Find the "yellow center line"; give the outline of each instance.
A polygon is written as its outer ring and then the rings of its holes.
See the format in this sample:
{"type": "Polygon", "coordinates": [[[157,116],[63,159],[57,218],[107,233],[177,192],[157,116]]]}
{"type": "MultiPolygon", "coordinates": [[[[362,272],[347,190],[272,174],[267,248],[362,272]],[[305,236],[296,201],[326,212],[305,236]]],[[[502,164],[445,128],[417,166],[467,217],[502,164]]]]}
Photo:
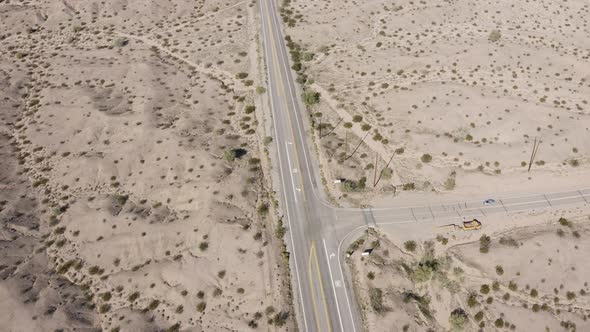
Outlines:
{"type": "MultiPolygon", "coordinates": [[[[312,243],[312,247],[310,248],[310,252],[308,262],[308,275],[310,284],[312,299],[313,306],[315,317],[319,317],[315,295],[315,291],[314,284],[312,276],[313,276],[312,269],[312,252],[314,247],[312,243]]],[[[322,331],[321,330],[320,324],[318,319],[316,319],[316,323],[318,331],[322,331]]]]}
{"type": "Polygon", "coordinates": [[[320,285],[320,289],[323,303],[324,304],[324,308],[328,330],[329,331],[331,331],[331,324],[329,318],[326,299],[322,280],[320,272],[320,268],[317,255],[317,252],[315,248],[315,242],[313,242],[313,254],[316,267],[316,271],[318,280],[320,285]]]}
{"type": "MultiPolygon", "coordinates": [[[[270,39],[273,58],[275,61],[273,66],[273,70],[278,77],[279,85],[282,93],[285,98],[287,97],[286,90],[281,77],[280,70],[277,74],[276,64],[278,64],[278,58],[274,32],[272,28],[270,28],[270,23],[271,21],[269,11],[269,7],[267,7],[266,16],[269,23],[269,28],[271,35],[271,39],[270,39]]],[[[289,107],[287,101],[283,100],[284,105],[286,106],[290,127],[291,134],[297,163],[299,180],[301,185],[301,189],[303,193],[303,198],[305,202],[306,200],[305,189],[303,184],[303,180],[301,172],[300,162],[297,150],[295,147],[295,137],[293,131],[293,124],[292,120],[291,115],[288,109],[289,107]]]]}
{"type": "MultiPolygon", "coordinates": [[[[324,312],[328,330],[331,331],[331,327],[325,294],[321,276],[319,264],[315,247],[315,242],[312,242],[308,264],[308,273],[310,284],[315,317],[319,317],[317,306],[317,301],[315,295],[315,289],[312,274],[312,263],[313,261],[316,267],[317,279],[319,283],[322,300],[324,307],[324,312]],[[314,258],[312,262],[312,256],[314,258]]],[[[269,28],[271,35],[270,41],[271,45],[271,51],[274,62],[272,69],[279,82],[279,86],[283,96],[286,98],[287,94],[285,87],[282,80],[282,76],[279,69],[277,72],[278,56],[275,41],[275,35],[273,30],[270,26],[271,22],[268,5],[266,9],[265,15],[269,24],[269,28]]],[[[297,148],[295,148],[296,141],[293,131],[293,124],[288,104],[285,100],[281,100],[287,112],[295,154],[298,169],[298,173],[304,200],[306,201],[305,189],[300,167],[301,163],[298,155],[297,148]]],[[[321,331],[319,320],[316,320],[318,331],[321,331]]]]}

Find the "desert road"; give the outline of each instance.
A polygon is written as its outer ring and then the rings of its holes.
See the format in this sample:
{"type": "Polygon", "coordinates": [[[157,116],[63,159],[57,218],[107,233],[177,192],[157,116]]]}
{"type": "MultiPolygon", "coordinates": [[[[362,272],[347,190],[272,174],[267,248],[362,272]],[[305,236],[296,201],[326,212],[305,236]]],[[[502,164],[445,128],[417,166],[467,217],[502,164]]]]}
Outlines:
{"type": "Polygon", "coordinates": [[[269,100],[272,113],[272,127],[277,157],[273,161],[273,167],[279,170],[280,203],[284,221],[287,228],[286,241],[289,251],[294,301],[299,331],[363,331],[363,327],[358,309],[343,260],[342,253],[348,243],[354,239],[353,235],[369,227],[398,223],[447,221],[467,217],[478,217],[499,213],[510,213],[552,207],[560,205],[587,204],[590,200],[590,189],[507,198],[496,198],[496,204],[484,207],[481,201],[450,203],[427,206],[405,207],[395,207],[383,209],[343,209],[333,207],[326,202],[318,171],[319,167],[310,147],[308,117],[305,110],[300,106],[299,97],[291,69],[276,3],[272,0],[260,0],[259,7],[262,25],[261,30],[267,74],[269,100]]]}

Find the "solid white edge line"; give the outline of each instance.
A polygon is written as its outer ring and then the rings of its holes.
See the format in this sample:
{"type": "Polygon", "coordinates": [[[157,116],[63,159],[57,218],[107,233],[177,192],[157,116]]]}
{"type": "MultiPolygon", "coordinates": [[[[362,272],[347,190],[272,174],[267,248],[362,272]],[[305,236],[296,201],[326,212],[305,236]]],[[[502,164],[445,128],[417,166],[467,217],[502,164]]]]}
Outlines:
{"type": "Polygon", "coordinates": [[[336,292],[336,288],[334,284],[333,274],[332,273],[330,261],[327,249],[326,242],[324,238],[322,238],[328,267],[331,281],[332,281],[332,286],[334,295],[334,299],[336,304],[341,330],[342,331],[344,331],[344,326],[342,320],[341,312],[340,311],[338,298],[336,292]]]}
{"type": "Polygon", "coordinates": [[[343,283],[346,298],[350,316],[351,322],[353,329],[354,332],[356,332],[356,329],[355,322],[352,310],[351,301],[350,301],[347,289],[346,280],[343,273],[342,266],[340,258],[341,254],[341,246],[344,241],[349,235],[358,230],[362,228],[368,228],[366,227],[368,226],[364,225],[356,228],[349,232],[340,242],[338,246],[337,252],[338,262],[340,272],[343,283]]]}

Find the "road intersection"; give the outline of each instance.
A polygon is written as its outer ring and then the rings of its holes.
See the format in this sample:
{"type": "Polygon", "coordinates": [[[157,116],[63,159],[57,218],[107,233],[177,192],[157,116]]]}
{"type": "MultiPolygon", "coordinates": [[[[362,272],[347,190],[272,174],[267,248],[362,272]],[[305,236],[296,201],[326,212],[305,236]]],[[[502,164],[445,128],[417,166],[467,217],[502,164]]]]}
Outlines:
{"type": "Polygon", "coordinates": [[[267,74],[268,89],[277,159],[272,162],[279,172],[280,201],[283,215],[287,226],[287,236],[286,240],[290,255],[294,301],[299,329],[303,331],[363,331],[360,315],[342,257],[343,249],[368,227],[416,222],[433,223],[441,221],[450,222],[464,218],[483,217],[494,214],[522,212],[559,206],[588,204],[590,200],[590,189],[585,189],[554,193],[496,199],[496,204],[484,206],[481,200],[476,201],[409,207],[375,208],[371,209],[337,208],[327,203],[319,175],[316,171],[319,167],[317,160],[311,152],[309,127],[306,114],[299,104],[299,97],[293,76],[277,9],[274,0],[259,0],[259,7],[262,26],[261,30],[267,74]]]}

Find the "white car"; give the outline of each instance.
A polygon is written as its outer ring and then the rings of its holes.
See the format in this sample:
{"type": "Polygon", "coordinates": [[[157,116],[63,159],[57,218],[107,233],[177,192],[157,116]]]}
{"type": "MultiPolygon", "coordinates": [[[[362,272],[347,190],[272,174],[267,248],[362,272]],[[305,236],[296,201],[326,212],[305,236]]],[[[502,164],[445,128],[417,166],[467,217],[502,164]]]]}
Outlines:
{"type": "Polygon", "coordinates": [[[487,199],[483,201],[483,205],[486,206],[488,206],[495,205],[496,201],[495,200],[490,198],[491,199],[487,199]]]}

